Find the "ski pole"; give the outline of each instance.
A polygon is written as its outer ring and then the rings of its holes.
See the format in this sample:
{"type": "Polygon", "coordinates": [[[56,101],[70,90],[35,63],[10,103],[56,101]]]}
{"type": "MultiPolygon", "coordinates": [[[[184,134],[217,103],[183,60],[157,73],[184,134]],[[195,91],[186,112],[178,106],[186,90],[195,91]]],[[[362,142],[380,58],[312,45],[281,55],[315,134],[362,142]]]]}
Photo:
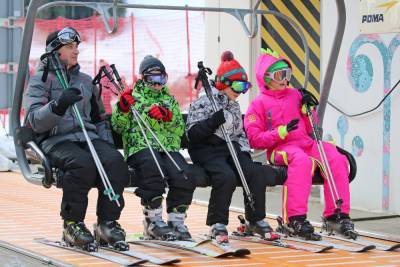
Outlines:
{"type": "MultiPolygon", "coordinates": [[[[188,178],[184,171],[173,158],[162,143],[161,142],[151,128],[147,123],[141,116],[139,112],[133,107],[131,107],[132,112],[136,114],[139,119],[143,124],[152,136],[153,138],[159,145],[163,151],[171,161],[177,169],[179,173],[183,175],[185,179],[189,179],[188,178]]],[[[110,66],[113,71],[113,72],[117,79],[121,84],[120,88],[126,90],[123,88],[125,88],[117,71],[114,64],[110,65],[110,66]]],[[[116,85],[115,80],[111,77],[110,81],[112,82],[115,87],[116,85]]]]}
{"type": "MultiPolygon", "coordinates": [[[[253,197],[246,180],[234,147],[230,138],[223,124],[220,127],[229,150],[240,178],[247,198],[247,202],[253,211],[255,210],[253,197]]],[[[201,60],[198,64],[199,69],[195,84],[196,90],[199,81],[201,81],[206,93],[206,94],[210,101],[214,112],[218,111],[217,105],[211,91],[212,90],[208,80],[208,76],[206,75],[211,75],[212,73],[211,69],[204,67],[203,63],[201,60]]]]}
{"type": "MultiPolygon", "coordinates": [[[[168,186],[167,179],[161,167],[152,147],[149,141],[142,125],[139,119],[138,118],[139,114],[133,106],[131,106],[131,110],[137,123],[138,123],[139,127],[144,138],[147,146],[148,147],[153,158],[159,171],[163,181],[164,181],[167,186],[168,186]]],[[[109,80],[113,83],[114,86],[117,90],[119,96],[121,96],[123,91],[126,89],[123,87],[122,81],[121,84],[119,79],[119,81],[120,85],[116,84],[113,77],[111,75],[105,67],[103,66],[101,69],[109,80]]],[[[115,74],[115,68],[114,66],[113,73],[115,74]]],[[[118,79],[119,75],[115,75],[118,79]]]]}
{"type": "Polygon", "coordinates": [[[326,177],[328,184],[329,190],[331,194],[331,196],[334,201],[335,209],[336,213],[340,216],[341,210],[341,206],[343,202],[338,193],[337,189],[331,170],[321,139],[321,137],[318,130],[313,116],[309,105],[306,105],[307,115],[309,118],[312,127],[313,133],[314,136],[317,142],[317,147],[321,158],[321,162],[323,166],[324,170],[326,170],[326,177]]]}
{"type": "MultiPolygon", "coordinates": [[[[78,121],[83,133],[91,154],[93,158],[98,171],[105,189],[103,193],[108,195],[109,199],[116,202],[117,206],[120,208],[119,195],[115,193],[105,171],[103,167],[96,151],[87,132],[87,131],[77,106],[75,103],[72,107],[74,113],[78,121]]],[[[54,70],[55,68],[56,75],[60,83],[64,90],[68,90],[67,82],[68,80],[66,74],[63,70],[61,66],[62,66],[57,52],[53,52],[47,56],[53,66],[54,70]]]]}

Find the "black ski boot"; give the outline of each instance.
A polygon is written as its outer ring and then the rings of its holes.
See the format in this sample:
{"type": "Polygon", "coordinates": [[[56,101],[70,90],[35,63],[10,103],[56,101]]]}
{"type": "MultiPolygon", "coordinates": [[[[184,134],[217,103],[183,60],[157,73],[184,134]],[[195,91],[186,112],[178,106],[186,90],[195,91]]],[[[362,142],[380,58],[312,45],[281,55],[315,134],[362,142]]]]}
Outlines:
{"type": "Polygon", "coordinates": [[[239,215],[238,218],[240,222],[240,225],[235,233],[238,234],[245,236],[252,236],[256,234],[267,240],[272,241],[280,239],[280,235],[276,234],[268,223],[268,222],[261,220],[254,223],[249,222],[242,216],[244,215],[239,215]]]}
{"type": "Polygon", "coordinates": [[[143,222],[144,226],[144,236],[151,239],[156,239],[160,240],[171,241],[176,240],[176,236],[172,228],[168,224],[163,221],[162,216],[162,197],[155,197],[149,204],[144,207],[143,211],[145,218],[143,222]]]}
{"type": "Polygon", "coordinates": [[[270,225],[266,221],[262,220],[260,220],[254,223],[248,222],[250,223],[246,224],[246,228],[245,231],[253,234],[257,234],[264,238],[265,239],[271,241],[280,239],[280,235],[277,234],[273,232],[273,230],[270,225]]]}
{"type": "Polygon", "coordinates": [[[193,241],[192,237],[189,231],[188,232],[188,228],[184,223],[185,218],[186,220],[186,211],[189,207],[185,205],[181,205],[179,206],[166,211],[168,211],[168,226],[170,226],[174,232],[178,240],[189,241],[193,241]]]}
{"type": "Polygon", "coordinates": [[[66,244],[67,246],[76,247],[90,252],[97,251],[97,245],[94,241],[94,239],[90,231],[88,230],[83,222],[68,221],[64,221],[64,228],[63,232],[62,239],[66,244]]]}
{"type": "Polygon", "coordinates": [[[210,236],[211,238],[216,240],[219,243],[229,243],[228,234],[228,232],[225,224],[220,223],[216,223],[212,225],[210,229],[210,236]]]}
{"type": "Polygon", "coordinates": [[[93,225],[94,229],[94,236],[97,243],[101,246],[107,246],[120,251],[125,251],[129,250],[129,244],[125,240],[126,234],[117,221],[103,221],[99,220],[98,223],[93,225]]]}
{"type": "Polygon", "coordinates": [[[329,235],[335,234],[336,233],[342,235],[346,238],[352,239],[355,240],[359,237],[359,233],[354,230],[354,224],[351,220],[348,214],[341,214],[339,215],[335,214],[323,219],[322,231],[326,231],[329,235]]]}
{"type": "Polygon", "coordinates": [[[277,219],[279,225],[277,229],[277,231],[287,235],[289,236],[300,237],[305,239],[306,240],[318,241],[322,240],[322,236],[314,232],[314,228],[306,218],[306,217],[307,216],[304,215],[300,216],[293,216],[289,218],[289,223],[284,225],[283,220],[280,216],[277,219]]]}
{"type": "Polygon", "coordinates": [[[147,218],[143,221],[144,225],[144,235],[149,238],[151,239],[155,239],[167,241],[173,241],[177,239],[177,238],[174,232],[170,226],[162,220],[151,221],[147,218]]]}

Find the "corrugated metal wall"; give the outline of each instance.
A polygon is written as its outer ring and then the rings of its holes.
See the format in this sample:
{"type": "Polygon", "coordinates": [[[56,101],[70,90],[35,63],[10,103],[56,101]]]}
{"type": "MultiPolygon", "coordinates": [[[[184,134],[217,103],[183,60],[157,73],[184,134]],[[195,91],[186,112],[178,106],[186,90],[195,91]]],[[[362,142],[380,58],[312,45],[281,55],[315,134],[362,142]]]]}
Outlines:
{"type": "MultiPolygon", "coordinates": [[[[310,72],[308,89],[314,93],[319,92],[320,82],[320,0],[262,0],[261,9],[266,9],[280,12],[290,17],[300,26],[306,37],[309,46],[310,54],[309,68],[310,72]]],[[[291,82],[292,86],[300,88],[304,81],[304,51],[300,36],[297,33],[287,21],[270,15],[263,15],[262,19],[261,40],[263,48],[269,48],[277,52],[291,61],[293,65],[293,76],[291,82]]]]}

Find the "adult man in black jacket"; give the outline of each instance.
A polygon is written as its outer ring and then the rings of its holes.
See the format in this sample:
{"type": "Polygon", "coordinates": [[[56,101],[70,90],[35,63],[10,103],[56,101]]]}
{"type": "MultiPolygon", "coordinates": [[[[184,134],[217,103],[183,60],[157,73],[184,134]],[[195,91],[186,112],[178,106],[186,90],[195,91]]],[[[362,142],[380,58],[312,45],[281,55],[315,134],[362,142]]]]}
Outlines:
{"type": "Polygon", "coordinates": [[[28,123],[36,134],[41,147],[45,154],[49,157],[51,164],[59,170],[60,183],[63,193],[60,214],[64,221],[63,239],[69,244],[87,249],[94,244],[94,238],[84,223],[88,202],[88,192],[93,187],[97,187],[99,192],[97,204],[97,220],[96,234],[103,241],[112,245],[120,245],[126,247],[124,231],[117,222],[124,206],[123,191],[129,180],[129,172],[121,154],[115,149],[110,131],[104,116],[101,99],[97,88],[92,83],[91,77],[81,72],[78,60],[80,37],[75,29],[68,27],[49,34],[46,41],[46,52],[54,52],[59,53],[60,60],[65,68],[69,81],[69,89],[63,90],[53,69],[45,70],[46,62],[42,62],[36,74],[30,80],[24,99],[24,105],[28,123]],[[115,201],[110,201],[107,194],[103,193],[104,187],[78,121],[70,107],[75,104],[78,109],[91,140],[116,194],[120,195],[118,207],[115,201]],[[49,73],[43,75],[44,70],[49,73]]]}

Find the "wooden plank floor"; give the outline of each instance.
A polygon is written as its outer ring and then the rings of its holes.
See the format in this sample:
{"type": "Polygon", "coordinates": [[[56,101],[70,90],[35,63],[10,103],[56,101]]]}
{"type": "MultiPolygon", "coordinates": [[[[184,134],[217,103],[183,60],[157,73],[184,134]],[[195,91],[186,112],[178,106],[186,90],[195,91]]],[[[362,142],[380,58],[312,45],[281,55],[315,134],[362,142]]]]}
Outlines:
{"type": "MultiPolygon", "coordinates": [[[[49,247],[33,242],[34,238],[44,237],[56,240],[61,238],[62,223],[59,213],[61,190],[54,188],[48,189],[26,182],[20,173],[0,173],[0,240],[40,253],[77,266],[116,266],[105,261],[63,250],[49,247]]],[[[155,249],[131,245],[131,249],[145,252],[162,258],[179,257],[183,260],[178,266],[307,266],[311,267],[328,266],[400,266],[400,252],[389,252],[371,251],[367,253],[351,253],[343,251],[333,250],[327,253],[318,254],[262,245],[232,241],[237,244],[250,249],[252,253],[248,258],[214,259],[187,252],[182,252],[171,249],[155,249]]],[[[120,222],[127,232],[142,232],[142,214],[139,199],[131,193],[125,193],[126,206],[123,212],[120,222]]],[[[188,213],[188,222],[189,228],[194,235],[208,232],[208,229],[205,225],[206,207],[196,205],[192,205],[188,213]]],[[[87,214],[86,223],[89,228],[96,220],[95,211],[95,201],[97,197],[97,190],[92,190],[90,194],[89,207],[87,214]]],[[[231,212],[231,221],[230,230],[234,230],[237,225],[237,213],[231,212]]],[[[144,266],[154,266],[149,263],[144,266]]]]}

